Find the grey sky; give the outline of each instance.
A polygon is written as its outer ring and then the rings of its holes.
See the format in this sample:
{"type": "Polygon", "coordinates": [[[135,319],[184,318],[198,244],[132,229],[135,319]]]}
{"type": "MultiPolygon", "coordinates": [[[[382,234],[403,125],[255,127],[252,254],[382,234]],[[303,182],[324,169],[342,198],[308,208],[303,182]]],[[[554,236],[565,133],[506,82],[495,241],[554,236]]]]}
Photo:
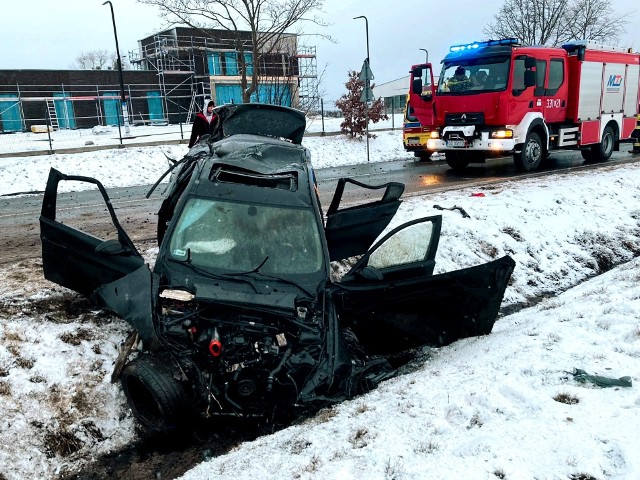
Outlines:
{"type": "MultiPolygon", "coordinates": [[[[344,93],[348,70],[360,70],[366,55],[365,20],[352,18],[363,14],[368,17],[371,66],[378,84],[405,76],[412,64],[424,61],[425,53],[420,48],[429,49],[429,60],[437,65],[452,44],[470,42],[482,38],[482,30],[493,18],[502,4],[502,0],[458,1],[455,8],[448,9],[445,2],[429,0],[405,0],[393,2],[378,0],[325,0],[323,17],[333,25],[320,31],[333,37],[338,43],[334,44],[319,37],[304,37],[301,43],[317,46],[318,71],[324,70],[323,85],[325,102],[332,102],[344,93]]],[[[2,10],[4,20],[0,33],[0,69],[68,69],[80,52],[100,49],[115,50],[115,45],[109,6],[102,4],[104,0],[24,0],[3,3],[2,10]]],[[[121,53],[137,49],[137,41],[163,28],[157,10],[132,0],[111,0],[114,7],[121,53]]],[[[631,14],[622,39],[623,46],[640,50],[640,6],[634,0],[610,0],[616,12],[631,14]]],[[[305,32],[318,31],[317,27],[307,26],[305,32]]]]}

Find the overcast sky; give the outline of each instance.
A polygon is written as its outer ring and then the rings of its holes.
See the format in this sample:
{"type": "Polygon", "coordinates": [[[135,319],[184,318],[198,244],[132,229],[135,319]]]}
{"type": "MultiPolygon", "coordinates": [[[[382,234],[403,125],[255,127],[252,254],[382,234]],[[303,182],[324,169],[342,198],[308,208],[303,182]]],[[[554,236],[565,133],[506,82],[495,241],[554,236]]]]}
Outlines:
{"type": "MultiPolygon", "coordinates": [[[[406,0],[391,2],[380,0],[325,0],[323,16],[332,26],[319,30],[337,40],[335,44],[318,37],[303,37],[302,43],[316,46],[319,72],[324,70],[324,101],[335,101],[345,90],[348,69],[359,71],[366,56],[365,20],[352,18],[363,14],[368,18],[371,66],[377,85],[405,76],[412,64],[422,62],[426,54],[420,48],[429,49],[429,60],[437,65],[451,44],[469,42],[483,38],[482,31],[503,4],[502,0],[458,1],[455,9],[447,9],[445,3],[428,0],[406,0]]],[[[102,4],[104,0],[32,0],[3,3],[2,10],[4,20],[0,33],[0,69],[66,69],[71,67],[79,53],[98,49],[115,50],[115,44],[109,6],[102,4]]],[[[157,9],[138,3],[134,0],[112,0],[115,13],[120,49],[124,54],[137,48],[137,41],[163,28],[157,9]]],[[[611,0],[612,7],[618,12],[631,14],[622,39],[623,46],[640,50],[640,7],[635,0],[611,0]]],[[[317,27],[307,27],[305,31],[318,31],[317,27]]]]}

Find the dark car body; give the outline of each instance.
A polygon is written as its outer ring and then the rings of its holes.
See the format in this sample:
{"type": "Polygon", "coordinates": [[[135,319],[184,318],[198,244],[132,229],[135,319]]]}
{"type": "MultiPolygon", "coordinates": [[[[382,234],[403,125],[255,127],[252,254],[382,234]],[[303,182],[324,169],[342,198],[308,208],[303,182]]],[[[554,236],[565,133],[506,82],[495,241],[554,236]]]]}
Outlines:
{"type": "Polygon", "coordinates": [[[125,365],[120,379],[135,416],[151,430],[169,430],[196,416],[234,415],[262,417],[283,406],[315,407],[342,400],[369,389],[394,372],[384,357],[419,345],[443,345],[464,337],[490,333],[515,262],[508,256],[483,265],[433,276],[442,216],[419,218],[393,229],[369,248],[388,226],[399,207],[404,186],[398,183],[371,186],[342,178],[324,217],[308,152],[301,144],[305,115],[292,109],[262,105],[239,105],[219,108],[222,131],[194,146],[176,166],[159,214],[158,235],[161,247],[151,270],[119,223],[103,186],[93,178],[66,175],[51,169],[40,218],[44,277],[90,297],[96,304],[118,314],[133,326],[143,343],[136,356],[125,365]],[[93,183],[101,190],[115,229],[115,238],[104,241],[56,221],[56,199],[59,182],[71,180],[93,183]],[[370,189],[380,198],[370,203],[341,207],[345,186],[370,189]],[[358,256],[355,266],[338,280],[332,279],[332,261],[358,256]]]}

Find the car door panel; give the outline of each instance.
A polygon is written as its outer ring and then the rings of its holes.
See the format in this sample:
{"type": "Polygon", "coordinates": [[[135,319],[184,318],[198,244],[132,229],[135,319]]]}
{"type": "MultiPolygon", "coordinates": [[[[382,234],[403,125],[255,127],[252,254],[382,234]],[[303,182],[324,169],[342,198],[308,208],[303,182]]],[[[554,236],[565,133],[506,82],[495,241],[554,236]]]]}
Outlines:
{"type": "Polygon", "coordinates": [[[67,176],[56,170],[51,168],[46,188],[40,219],[43,267],[45,278],[84,295],[90,295],[100,286],[117,280],[137,270],[146,264],[132,242],[119,224],[108,196],[101,183],[89,177],[67,176]],[[117,239],[105,241],[59,222],[56,218],[57,192],[59,183],[64,180],[79,181],[95,184],[101,192],[117,233],[117,239]]]}
{"type": "Polygon", "coordinates": [[[375,281],[368,284],[364,281],[342,286],[341,320],[351,327],[362,342],[374,351],[383,352],[402,350],[424,344],[439,346],[448,344],[461,338],[486,334],[491,332],[507,285],[515,264],[511,257],[506,256],[492,262],[464,269],[437,275],[398,281],[375,281]]]}
{"type": "Polygon", "coordinates": [[[116,255],[96,252],[104,242],[97,238],[41,216],[40,222],[44,277],[48,280],[87,296],[96,290],[99,286],[117,280],[138,268],[145,263],[141,257],[133,255],[116,255]]]}
{"type": "Polygon", "coordinates": [[[340,178],[333,199],[327,213],[325,233],[331,261],[340,260],[365,253],[371,244],[388,225],[400,206],[401,201],[399,198],[404,190],[404,185],[396,182],[390,182],[386,184],[377,186],[370,186],[348,178],[340,178]],[[346,182],[366,189],[373,190],[385,189],[381,200],[351,207],[339,209],[346,182]]]}
{"type": "Polygon", "coordinates": [[[415,220],[401,225],[387,234],[362,257],[339,283],[338,306],[342,322],[353,329],[362,342],[374,351],[401,350],[422,344],[445,345],[460,338],[490,333],[515,262],[507,256],[486,264],[432,276],[440,233],[442,216],[434,216],[415,220]]]}

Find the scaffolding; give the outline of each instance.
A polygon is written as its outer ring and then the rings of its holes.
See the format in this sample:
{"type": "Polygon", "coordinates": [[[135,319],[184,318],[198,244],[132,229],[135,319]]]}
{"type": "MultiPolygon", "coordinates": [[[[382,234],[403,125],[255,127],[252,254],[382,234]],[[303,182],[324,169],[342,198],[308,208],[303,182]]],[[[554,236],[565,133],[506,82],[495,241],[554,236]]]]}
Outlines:
{"type": "MultiPolygon", "coordinates": [[[[129,61],[134,68],[156,71],[158,82],[165,100],[171,98],[167,88],[168,80],[172,75],[188,73],[191,92],[191,99],[186,121],[191,121],[193,116],[208,98],[212,98],[212,82],[217,81],[226,84],[240,84],[239,74],[222,77],[219,72],[210,72],[208,55],[215,52],[222,53],[228,52],[237,53],[237,37],[225,31],[215,31],[216,38],[200,36],[182,36],[177,34],[177,30],[173,29],[150,37],[139,42],[140,46],[138,50],[129,52],[129,61]]],[[[297,88],[297,92],[291,92],[298,106],[305,111],[316,110],[319,103],[318,84],[315,47],[303,47],[290,53],[280,49],[271,53],[262,60],[261,68],[266,78],[292,78],[292,88],[297,88]],[[297,63],[291,71],[285,60],[285,54],[297,63]]],[[[249,52],[249,38],[245,42],[249,52]]]]}
{"type": "Polygon", "coordinates": [[[299,93],[298,93],[300,109],[306,112],[317,112],[319,109],[319,83],[317,71],[316,48],[314,45],[309,47],[300,47],[296,56],[298,61],[299,80],[299,93]]]}

